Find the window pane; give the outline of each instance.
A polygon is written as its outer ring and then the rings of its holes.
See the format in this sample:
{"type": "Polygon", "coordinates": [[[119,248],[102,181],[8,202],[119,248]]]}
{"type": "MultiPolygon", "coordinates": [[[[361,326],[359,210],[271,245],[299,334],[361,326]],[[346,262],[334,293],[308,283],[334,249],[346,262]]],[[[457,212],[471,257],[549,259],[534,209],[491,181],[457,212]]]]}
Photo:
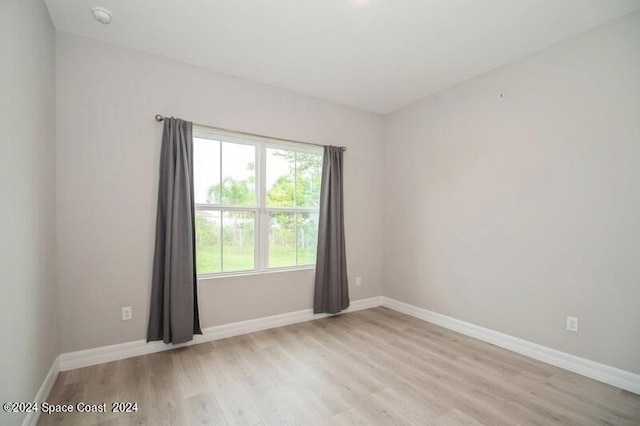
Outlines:
{"type": "Polygon", "coordinates": [[[219,189],[220,191],[220,142],[207,139],[194,138],[194,197],[196,203],[213,203],[220,199],[219,189]]]}
{"type": "Polygon", "coordinates": [[[296,213],[271,212],[269,219],[269,257],[268,264],[269,268],[288,266],[292,266],[296,265],[296,242],[295,221],[296,213]]]}
{"type": "Polygon", "coordinates": [[[318,213],[305,213],[297,213],[297,232],[298,236],[297,240],[298,260],[298,265],[302,265],[315,264],[316,260],[318,221],[318,213]]]}
{"type": "Polygon", "coordinates": [[[267,190],[266,195],[266,205],[272,207],[287,207],[294,206],[294,187],[295,165],[295,152],[291,151],[271,149],[267,149],[266,180],[267,178],[266,186],[267,190]]]}
{"type": "Polygon", "coordinates": [[[268,207],[317,207],[319,203],[320,188],[322,165],[322,154],[316,153],[299,152],[288,150],[267,149],[267,194],[266,198],[268,207]]]}
{"type": "Polygon", "coordinates": [[[220,212],[214,211],[197,211],[195,217],[196,239],[196,256],[197,272],[200,274],[212,273],[221,271],[221,246],[220,233],[221,231],[220,212]]]}
{"type": "Polygon", "coordinates": [[[233,271],[254,269],[254,244],[255,216],[254,212],[247,212],[225,211],[223,214],[223,253],[222,260],[223,266],[222,270],[226,272],[233,271]]]}
{"type": "Polygon", "coordinates": [[[222,142],[222,183],[220,199],[220,204],[242,206],[252,206],[256,204],[255,187],[255,170],[256,148],[253,146],[226,142],[222,142]]]}
{"type": "Polygon", "coordinates": [[[295,183],[296,189],[296,206],[301,207],[318,207],[319,205],[322,162],[323,155],[314,153],[296,152],[296,163],[295,167],[296,175],[295,183]]]}

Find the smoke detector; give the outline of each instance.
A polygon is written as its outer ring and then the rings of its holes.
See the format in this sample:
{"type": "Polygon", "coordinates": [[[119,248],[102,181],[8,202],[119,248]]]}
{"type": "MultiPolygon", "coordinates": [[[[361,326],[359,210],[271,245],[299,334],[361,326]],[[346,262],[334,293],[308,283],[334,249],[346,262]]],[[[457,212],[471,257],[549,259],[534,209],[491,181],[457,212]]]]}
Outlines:
{"type": "Polygon", "coordinates": [[[111,12],[106,9],[102,7],[94,7],[92,10],[93,17],[99,22],[106,25],[110,23],[112,18],[112,16],[111,12]]]}

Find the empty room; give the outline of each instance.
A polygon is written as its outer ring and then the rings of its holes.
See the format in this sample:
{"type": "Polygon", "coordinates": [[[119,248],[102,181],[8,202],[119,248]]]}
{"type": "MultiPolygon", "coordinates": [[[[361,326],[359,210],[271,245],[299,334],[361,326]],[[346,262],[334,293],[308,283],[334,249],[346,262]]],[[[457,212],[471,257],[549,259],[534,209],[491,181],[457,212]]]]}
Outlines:
{"type": "Polygon", "coordinates": [[[640,425],[640,0],[0,0],[0,319],[5,333],[0,349],[0,425],[640,425]]]}

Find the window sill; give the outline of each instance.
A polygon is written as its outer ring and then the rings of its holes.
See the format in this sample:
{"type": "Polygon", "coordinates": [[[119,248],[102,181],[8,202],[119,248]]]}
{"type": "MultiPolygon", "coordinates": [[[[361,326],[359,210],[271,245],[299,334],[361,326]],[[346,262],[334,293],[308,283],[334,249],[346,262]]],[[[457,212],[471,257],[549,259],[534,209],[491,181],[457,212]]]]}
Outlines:
{"type": "Polygon", "coordinates": [[[219,273],[211,274],[201,274],[197,275],[197,280],[200,281],[208,280],[212,280],[220,278],[226,278],[247,276],[251,276],[271,274],[292,272],[308,270],[314,270],[316,265],[306,265],[304,266],[296,267],[292,267],[274,268],[266,270],[259,271],[259,270],[228,272],[219,273]]]}

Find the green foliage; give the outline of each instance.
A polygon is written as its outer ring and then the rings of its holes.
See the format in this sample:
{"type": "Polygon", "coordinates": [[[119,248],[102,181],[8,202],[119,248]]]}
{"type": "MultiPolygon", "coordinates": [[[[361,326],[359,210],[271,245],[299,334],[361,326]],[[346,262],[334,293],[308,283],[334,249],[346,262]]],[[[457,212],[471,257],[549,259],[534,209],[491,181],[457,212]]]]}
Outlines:
{"type": "Polygon", "coordinates": [[[289,175],[283,175],[278,178],[272,187],[268,189],[266,196],[266,201],[268,206],[277,207],[287,207],[294,206],[294,184],[293,177],[289,175]]]}
{"type": "Polygon", "coordinates": [[[197,213],[195,217],[196,245],[196,256],[197,270],[199,273],[212,272],[217,272],[221,271],[220,244],[220,226],[203,214],[197,213]]]}
{"type": "MultiPolygon", "coordinates": [[[[255,205],[255,178],[252,174],[248,179],[240,180],[236,180],[231,177],[225,177],[222,182],[209,188],[207,195],[207,202],[213,204],[236,205],[238,206],[255,205]]],[[[255,170],[255,164],[249,163],[246,168],[251,171],[255,170]]]]}
{"type": "Polygon", "coordinates": [[[296,164],[296,198],[298,206],[311,206],[316,207],[319,205],[322,163],[322,156],[320,155],[305,153],[297,153],[296,164]]]}
{"type": "MultiPolygon", "coordinates": [[[[201,214],[196,215],[196,236],[197,268],[199,273],[252,269],[254,265],[254,234],[255,219],[253,213],[227,211],[221,228],[221,212],[213,212],[209,215],[201,214]],[[220,255],[223,248],[224,256],[220,255]]],[[[274,267],[313,263],[315,259],[315,250],[317,231],[317,216],[309,213],[296,213],[274,212],[270,214],[269,251],[269,266],[274,267]]],[[[273,207],[317,207],[319,201],[322,159],[321,155],[289,151],[276,151],[275,154],[285,159],[288,165],[287,173],[279,176],[266,193],[267,205],[273,207]]],[[[249,179],[236,180],[231,177],[225,177],[222,182],[208,189],[207,203],[240,206],[254,206],[256,202],[255,197],[255,179],[252,175],[249,179]]],[[[249,163],[246,168],[251,171],[255,170],[255,164],[249,163]]]]}
{"type": "MultiPolygon", "coordinates": [[[[319,203],[322,160],[322,155],[290,151],[275,151],[274,155],[284,158],[288,164],[288,173],[279,177],[267,192],[266,197],[268,206],[277,207],[317,207],[319,203]]],[[[289,252],[277,257],[275,262],[284,261],[287,265],[311,263],[315,260],[315,250],[317,230],[317,219],[308,213],[273,212],[270,216],[270,247],[280,247],[279,253],[284,250],[289,252]],[[301,256],[301,252],[313,251],[313,261],[309,261],[307,256],[301,256]],[[296,261],[296,250],[298,256],[296,261]]],[[[269,265],[273,267],[275,263],[270,253],[269,265]]]]}
{"type": "Polygon", "coordinates": [[[275,151],[274,155],[284,159],[288,162],[289,169],[287,174],[279,177],[271,188],[266,191],[267,205],[275,207],[285,207],[289,206],[308,207],[317,207],[319,202],[322,161],[322,156],[317,154],[306,153],[291,151],[275,151]]]}
{"type": "Polygon", "coordinates": [[[253,269],[254,265],[254,214],[247,212],[225,212],[221,228],[221,211],[196,214],[196,253],[197,269],[199,273],[253,269]],[[220,256],[222,247],[224,247],[224,256],[220,256]]]}

